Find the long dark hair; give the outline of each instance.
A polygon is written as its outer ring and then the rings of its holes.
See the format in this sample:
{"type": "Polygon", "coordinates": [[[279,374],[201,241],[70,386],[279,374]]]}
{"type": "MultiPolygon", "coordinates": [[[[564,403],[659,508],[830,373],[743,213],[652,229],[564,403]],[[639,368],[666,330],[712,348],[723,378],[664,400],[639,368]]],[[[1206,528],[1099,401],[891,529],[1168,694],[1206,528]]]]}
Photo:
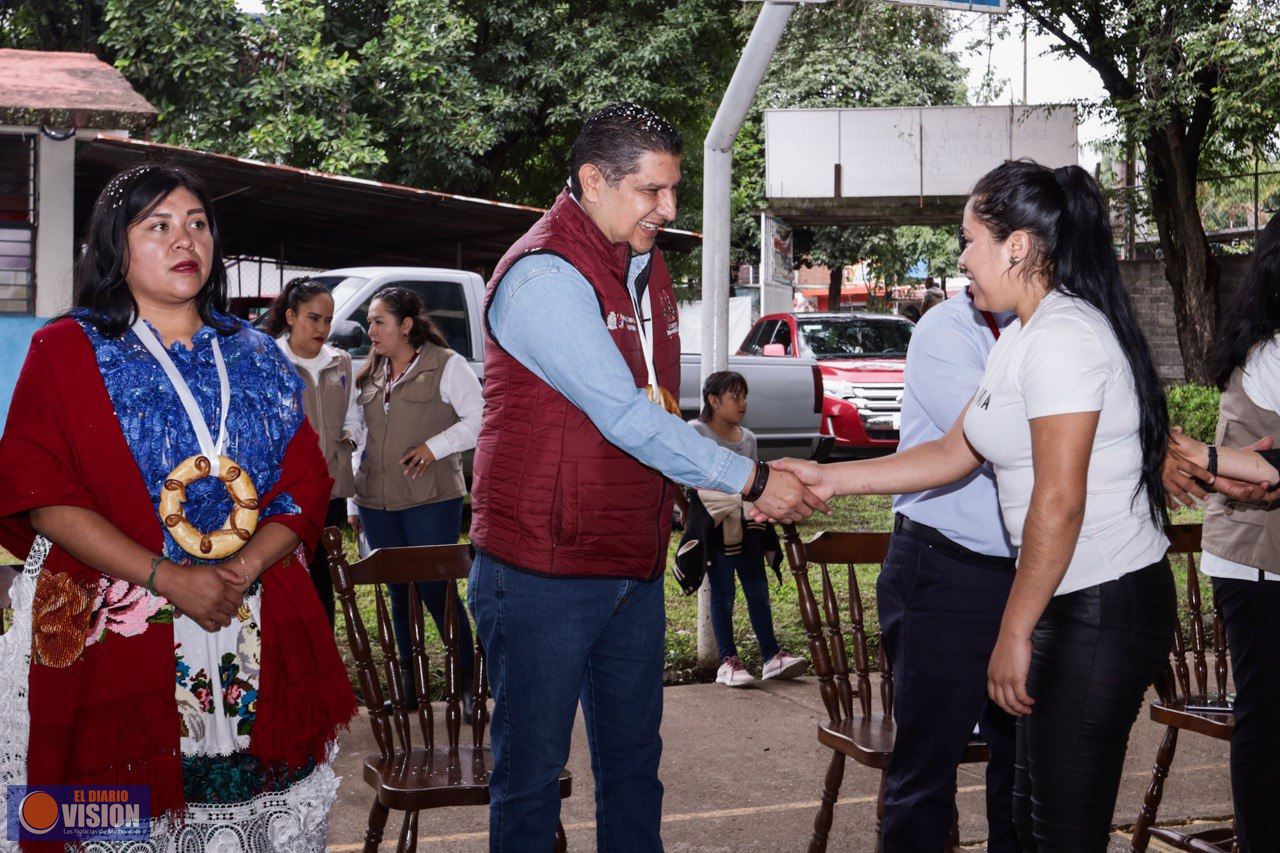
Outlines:
{"type": "Polygon", "coordinates": [[[1028,160],[1007,161],[980,179],[972,194],[973,213],[990,229],[996,241],[1002,244],[1015,230],[1027,231],[1037,244],[1024,262],[1024,270],[1041,272],[1054,289],[1092,305],[1107,319],[1131,370],[1138,399],[1142,473],[1137,496],[1144,487],[1153,522],[1168,522],[1161,471],[1169,437],[1167,403],[1151,358],[1148,343],[1138,323],[1116,257],[1108,207],[1094,178],[1078,165],[1051,169],[1028,160]]]}
{"type": "Polygon", "coordinates": [[[291,279],[277,296],[271,301],[260,329],[275,338],[282,334],[289,328],[286,315],[289,310],[296,312],[305,304],[317,296],[330,294],[327,289],[310,277],[302,276],[291,279]]]}
{"type": "Polygon", "coordinates": [[[710,396],[719,397],[726,393],[734,392],[748,395],[747,381],[743,375],[734,371],[720,371],[711,373],[707,378],[702,389],[702,407],[698,418],[704,422],[710,422],[713,416],[713,410],[708,400],[710,396]]]}
{"type": "MultiPolygon", "coordinates": [[[[423,311],[421,299],[414,291],[401,287],[394,286],[378,291],[372,300],[382,303],[398,322],[402,322],[407,318],[413,318],[413,323],[409,335],[409,342],[417,350],[427,343],[449,350],[449,343],[432,319],[423,311]]],[[[356,384],[361,387],[378,371],[382,370],[385,357],[372,352],[356,379],[356,384]]]]}
{"type": "Polygon", "coordinates": [[[1231,304],[1221,319],[1211,359],[1214,380],[1220,390],[1224,390],[1233,373],[1244,365],[1252,348],[1280,333],[1280,214],[1273,217],[1258,237],[1252,263],[1231,304]]]}
{"type": "Polygon", "coordinates": [[[127,331],[137,315],[137,304],[125,280],[128,258],[127,232],[131,225],[149,214],[171,193],[179,188],[187,189],[198,199],[206,214],[213,249],[209,276],[195,298],[197,310],[203,323],[224,334],[233,333],[239,326],[226,315],[227,275],[223,257],[218,226],[210,198],[202,182],[188,170],[168,162],[155,162],[132,167],[117,173],[106,185],[96,200],[84,238],[83,250],[76,266],[74,303],[78,316],[95,326],[105,338],[119,338],[127,331]]]}

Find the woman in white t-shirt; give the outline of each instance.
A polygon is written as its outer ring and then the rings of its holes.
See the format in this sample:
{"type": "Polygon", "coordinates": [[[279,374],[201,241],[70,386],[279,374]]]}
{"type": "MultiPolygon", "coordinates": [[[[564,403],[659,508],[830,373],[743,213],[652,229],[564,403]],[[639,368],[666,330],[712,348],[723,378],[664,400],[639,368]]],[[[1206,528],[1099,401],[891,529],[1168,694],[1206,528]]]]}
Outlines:
{"type": "Polygon", "coordinates": [[[1147,688],[1164,667],[1175,623],[1175,590],[1165,557],[1164,492],[1159,474],[1169,436],[1165,401],[1114,255],[1108,208],[1094,180],[1078,166],[1050,169],[1026,160],[1003,163],[978,182],[964,211],[960,265],[970,279],[974,302],[980,309],[1018,314],[992,350],[979,391],[945,437],[880,459],[826,465],[790,460],[774,464],[795,473],[818,495],[911,493],[959,481],[988,460],[995,470],[1004,523],[1020,552],[1016,574],[989,666],[988,695],[1018,719],[1014,817],[1023,849],[1105,850],[1129,733],[1147,688]]]}

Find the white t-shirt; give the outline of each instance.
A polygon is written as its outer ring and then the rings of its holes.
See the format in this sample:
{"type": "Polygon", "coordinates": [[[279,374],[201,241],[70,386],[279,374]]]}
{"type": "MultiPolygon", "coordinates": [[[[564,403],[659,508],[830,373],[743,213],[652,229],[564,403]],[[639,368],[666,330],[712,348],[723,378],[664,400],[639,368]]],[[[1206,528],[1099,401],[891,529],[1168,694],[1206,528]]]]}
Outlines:
{"type": "Polygon", "coordinates": [[[1055,595],[1062,595],[1112,580],[1159,561],[1169,546],[1161,529],[1151,520],[1145,490],[1134,497],[1141,478],[1138,401],[1127,361],[1106,318],[1086,302],[1054,291],[1045,297],[1024,329],[1017,319],[1006,328],[990,354],[986,371],[964,421],[965,437],[994,467],[1003,517],[1014,545],[1020,547],[1034,483],[1030,418],[1095,411],[1101,414],[1089,463],[1084,521],[1073,555],[1055,595]]]}
{"type": "MultiPolygon", "coordinates": [[[[1246,359],[1242,380],[1243,389],[1249,400],[1259,407],[1280,414],[1280,334],[1270,340],[1255,346],[1246,359]]],[[[1280,574],[1260,571],[1257,567],[1236,563],[1205,551],[1202,555],[1201,568],[1205,574],[1214,577],[1255,581],[1261,578],[1271,581],[1280,581],[1280,574]]]]}

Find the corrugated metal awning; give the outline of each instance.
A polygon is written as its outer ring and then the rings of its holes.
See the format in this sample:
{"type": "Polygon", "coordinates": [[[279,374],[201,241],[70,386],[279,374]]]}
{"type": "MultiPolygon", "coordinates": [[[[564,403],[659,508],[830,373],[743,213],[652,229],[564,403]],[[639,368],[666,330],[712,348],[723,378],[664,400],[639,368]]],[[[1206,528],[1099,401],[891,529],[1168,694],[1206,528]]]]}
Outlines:
{"type": "MultiPolygon", "coordinates": [[[[542,209],[336,175],[117,136],[100,135],[81,144],[77,154],[76,205],[80,234],[96,195],[117,170],[159,157],[189,168],[204,180],[213,196],[227,254],[276,259],[294,265],[333,268],[362,265],[397,265],[455,267],[488,273],[512,243],[542,215],[542,209]]],[[[658,238],[664,251],[685,251],[700,245],[699,233],[665,229],[658,238]]]]}

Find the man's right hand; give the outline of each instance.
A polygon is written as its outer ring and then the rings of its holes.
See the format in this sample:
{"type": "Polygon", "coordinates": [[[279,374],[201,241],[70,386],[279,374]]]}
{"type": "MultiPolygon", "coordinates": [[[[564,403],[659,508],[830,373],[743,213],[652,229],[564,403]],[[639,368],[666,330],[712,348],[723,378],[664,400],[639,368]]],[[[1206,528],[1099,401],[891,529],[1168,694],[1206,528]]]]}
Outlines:
{"type": "MultiPolygon", "coordinates": [[[[803,480],[791,471],[780,467],[773,463],[764,492],[753,504],[755,512],[755,520],[772,520],[787,523],[794,523],[811,516],[815,510],[829,514],[830,510],[824,495],[807,486],[803,480]]],[[[786,460],[793,463],[799,460],[786,460]]]]}
{"type": "Polygon", "coordinates": [[[179,612],[195,621],[206,631],[214,632],[230,624],[243,599],[242,594],[224,582],[215,565],[179,566],[167,561],[159,566],[156,577],[155,586],[157,593],[170,601],[179,612]]]}

